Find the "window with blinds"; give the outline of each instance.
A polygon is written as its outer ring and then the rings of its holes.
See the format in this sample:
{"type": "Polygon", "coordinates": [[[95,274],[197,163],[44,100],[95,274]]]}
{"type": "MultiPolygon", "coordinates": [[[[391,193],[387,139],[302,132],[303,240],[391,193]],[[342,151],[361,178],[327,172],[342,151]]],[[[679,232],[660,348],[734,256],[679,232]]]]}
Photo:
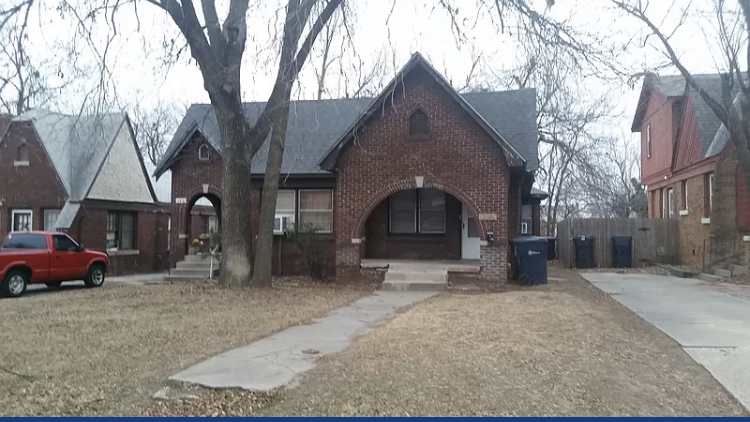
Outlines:
{"type": "Polygon", "coordinates": [[[316,231],[322,233],[331,233],[333,230],[333,190],[299,190],[299,222],[303,225],[309,224],[315,227],[316,231]]]}
{"type": "Polygon", "coordinates": [[[291,229],[295,220],[296,206],[296,190],[282,190],[278,190],[274,224],[274,234],[283,234],[286,230],[291,229]]]}

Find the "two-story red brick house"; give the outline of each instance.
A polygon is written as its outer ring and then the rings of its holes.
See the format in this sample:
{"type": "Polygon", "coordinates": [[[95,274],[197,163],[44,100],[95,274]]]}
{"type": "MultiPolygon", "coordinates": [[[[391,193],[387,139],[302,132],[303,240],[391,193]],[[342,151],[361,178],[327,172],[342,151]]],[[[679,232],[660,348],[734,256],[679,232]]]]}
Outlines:
{"type": "MultiPolygon", "coordinates": [[[[644,80],[632,127],[633,132],[641,133],[641,182],[647,186],[649,201],[649,218],[677,218],[680,227],[679,258],[683,264],[699,268],[741,255],[740,240],[743,232],[750,230],[750,204],[738,164],[726,129],[697,92],[688,85],[682,76],[659,76],[649,73],[644,80]]],[[[719,74],[695,75],[696,82],[714,98],[721,101],[721,82],[719,74]]]]}
{"type": "Polygon", "coordinates": [[[112,272],[116,274],[157,271],[165,269],[168,264],[167,250],[169,210],[157,201],[134,137],[129,119],[124,113],[106,114],[94,116],[72,116],[36,109],[10,120],[6,118],[7,128],[0,138],[0,235],[4,237],[9,231],[30,230],[66,231],[90,249],[107,250],[112,262],[112,272]]]}
{"type": "MultiPolygon", "coordinates": [[[[523,231],[538,232],[539,191],[532,194],[533,173],[538,167],[535,90],[459,94],[421,55],[416,54],[377,98],[342,99],[292,102],[277,205],[276,229],[280,235],[291,222],[312,223],[318,228],[320,241],[326,244],[330,269],[337,277],[359,275],[362,258],[452,260],[479,260],[484,278],[506,280],[509,238],[523,231]]],[[[216,117],[210,105],[200,104],[191,106],[154,175],[172,171],[173,244],[183,244],[182,251],[173,250],[173,263],[187,248],[192,206],[200,197],[207,197],[218,211],[221,205],[222,152],[216,117]]],[[[298,271],[302,264],[281,235],[275,241],[274,271],[278,274],[298,271]]],[[[267,153],[266,144],[252,162],[254,203],[258,203],[267,153]]],[[[259,115],[264,103],[247,103],[246,114],[251,122],[259,115]]],[[[254,209],[252,215],[256,220],[260,210],[254,209]]]]}

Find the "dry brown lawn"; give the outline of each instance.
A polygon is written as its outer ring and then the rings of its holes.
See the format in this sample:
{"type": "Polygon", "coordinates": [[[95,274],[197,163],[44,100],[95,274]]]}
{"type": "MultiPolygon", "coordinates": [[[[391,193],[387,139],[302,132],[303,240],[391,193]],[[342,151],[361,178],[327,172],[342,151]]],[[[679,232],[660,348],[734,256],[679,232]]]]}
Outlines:
{"type": "Polygon", "coordinates": [[[184,285],[159,285],[155,286],[109,286],[95,290],[70,288],[59,291],[30,292],[24,298],[0,300],[0,398],[2,416],[70,415],[140,415],[151,402],[150,397],[164,382],[167,377],[186,367],[225,350],[240,346],[289,326],[309,321],[368,293],[364,291],[322,288],[294,288],[230,291],[208,286],[184,285]]]}
{"type": "Polygon", "coordinates": [[[506,292],[470,295],[443,294],[407,311],[368,336],[360,338],[352,347],[340,354],[323,358],[318,366],[303,377],[298,387],[279,393],[260,413],[264,415],[384,416],[507,415],[532,416],[719,416],[746,415],[745,411],[704,369],[689,358],[675,342],[571,272],[555,271],[570,280],[541,287],[510,289],[506,292]]]}

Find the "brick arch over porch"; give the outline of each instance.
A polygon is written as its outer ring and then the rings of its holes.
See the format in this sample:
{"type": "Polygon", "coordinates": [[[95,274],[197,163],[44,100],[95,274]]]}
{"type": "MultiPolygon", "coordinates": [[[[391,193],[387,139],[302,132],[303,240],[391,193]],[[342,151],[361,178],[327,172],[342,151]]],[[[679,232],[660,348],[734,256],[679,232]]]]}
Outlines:
{"type": "Polygon", "coordinates": [[[194,207],[197,200],[202,197],[206,197],[214,207],[219,218],[219,225],[221,226],[220,218],[222,203],[222,190],[213,185],[209,185],[206,189],[202,185],[189,190],[187,195],[172,198],[172,205],[170,235],[171,239],[170,256],[170,262],[172,266],[185,257],[190,239],[191,223],[190,213],[194,207]]]}
{"type": "MultiPolygon", "coordinates": [[[[379,191],[367,201],[360,211],[350,237],[352,239],[362,238],[364,235],[366,222],[373,211],[380,203],[395,193],[404,190],[415,189],[419,188],[414,178],[411,178],[392,183],[385,188],[379,191]]],[[[485,231],[483,223],[479,219],[479,210],[475,202],[467,195],[462,191],[450,185],[425,179],[421,188],[440,190],[453,196],[468,208],[474,215],[476,219],[477,228],[480,234],[480,239],[484,239],[485,235],[485,231]]]]}

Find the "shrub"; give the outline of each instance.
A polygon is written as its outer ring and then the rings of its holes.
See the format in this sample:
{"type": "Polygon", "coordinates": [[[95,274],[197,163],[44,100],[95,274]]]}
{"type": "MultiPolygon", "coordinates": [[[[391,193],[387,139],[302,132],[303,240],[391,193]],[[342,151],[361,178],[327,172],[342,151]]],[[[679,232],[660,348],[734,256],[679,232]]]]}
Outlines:
{"type": "Polygon", "coordinates": [[[315,228],[312,224],[295,224],[289,229],[286,232],[287,239],[291,241],[301,252],[307,269],[310,276],[317,280],[325,280],[327,275],[327,264],[324,246],[318,239],[315,228]]]}

